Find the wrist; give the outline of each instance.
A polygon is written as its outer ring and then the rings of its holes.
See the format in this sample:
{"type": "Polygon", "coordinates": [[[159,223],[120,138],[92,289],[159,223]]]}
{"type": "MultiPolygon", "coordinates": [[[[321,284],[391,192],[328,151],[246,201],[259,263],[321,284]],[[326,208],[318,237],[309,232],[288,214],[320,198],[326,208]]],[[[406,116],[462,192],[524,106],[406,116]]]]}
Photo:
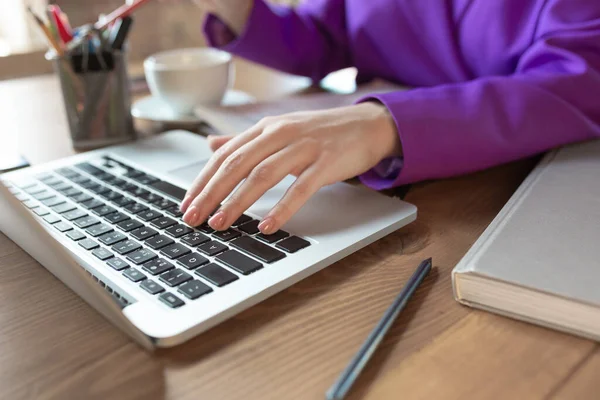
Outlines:
{"type": "Polygon", "coordinates": [[[220,1],[211,2],[214,8],[212,11],[227,24],[232,31],[237,35],[241,35],[244,31],[254,5],[254,0],[218,0],[220,1]]]}
{"type": "Polygon", "coordinates": [[[381,155],[381,160],[393,157],[402,157],[403,153],[400,139],[394,119],[387,107],[381,103],[375,101],[371,101],[360,104],[369,107],[372,118],[371,133],[376,136],[376,143],[381,145],[380,153],[381,155]]]}

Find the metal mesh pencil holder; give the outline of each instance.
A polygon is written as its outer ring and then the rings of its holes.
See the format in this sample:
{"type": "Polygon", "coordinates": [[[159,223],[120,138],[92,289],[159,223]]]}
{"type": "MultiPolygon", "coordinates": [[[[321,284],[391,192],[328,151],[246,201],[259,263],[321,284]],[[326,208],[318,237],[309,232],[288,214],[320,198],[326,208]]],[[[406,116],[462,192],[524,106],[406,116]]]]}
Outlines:
{"type": "Polygon", "coordinates": [[[125,52],[117,51],[110,52],[86,53],[58,57],[55,53],[47,53],[46,58],[52,61],[60,80],[62,95],[74,150],[84,150],[106,146],[132,140],[136,138],[131,113],[131,99],[125,52]]]}

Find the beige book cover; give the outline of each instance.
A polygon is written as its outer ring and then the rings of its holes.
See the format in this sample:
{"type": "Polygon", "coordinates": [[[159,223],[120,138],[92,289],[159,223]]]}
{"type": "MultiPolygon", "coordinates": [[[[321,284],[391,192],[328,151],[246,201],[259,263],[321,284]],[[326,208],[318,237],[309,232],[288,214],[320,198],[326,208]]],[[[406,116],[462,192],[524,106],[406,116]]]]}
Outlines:
{"type": "Polygon", "coordinates": [[[464,304],[594,339],[600,340],[600,140],[568,146],[549,153],[532,172],[485,231],[455,268],[453,272],[453,286],[456,299],[464,304]]]}

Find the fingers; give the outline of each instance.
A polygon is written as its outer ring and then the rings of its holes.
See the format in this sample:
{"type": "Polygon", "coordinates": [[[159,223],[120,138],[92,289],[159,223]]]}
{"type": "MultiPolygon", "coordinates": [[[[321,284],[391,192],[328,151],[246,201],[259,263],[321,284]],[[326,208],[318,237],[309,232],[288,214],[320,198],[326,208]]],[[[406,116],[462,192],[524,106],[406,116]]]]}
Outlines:
{"type": "Polygon", "coordinates": [[[234,135],[221,136],[209,135],[207,138],[209,146],[213,152],[217,150],[230,140],[236,136],[234,135]]]}
{"type": "Polygon", "coordinates": [[[267,191],[277,184],[289,174],[295,171],[303,171],[314,162],[317,156],[316,148],[311,143],[305,142],[300,143],[289,146],[274,154],[257,165],[250,173],[245,181],[241,185],[222,206],[216,214],[209,220],[209,224],[213,229],[220,230],[228,229],[239,217],[267,191]]]}
{"type": "MultiPolygon", "coordinates": [[[[281,137],[277,138],[273,137],[267,135],[248,142],[241,146],[226,157],[216,169],[212,176],[207,178],[208,182],[199,191],[197,195],[192,201],[189,209],[184,216],[184,221],[191,226],[195,226],[205,221],[211,212],[219,206],[222,200],[228,196],[243,179],[247,177],[256,165],[287,145],[286,139],[281,137]]],[[[230,147],[225,144],[222,148],[230,147]]]]}
{"type": "Polygon", "coordinates": [[[304,171],[288,189],[282,198],[267,215],[258,226],[258,227],[263,234],[273,234],[278,230],[305,204],[307,200],[319,190],[325,183],[322,177],[325,165],[319,162],[312,165],[304,171]]]}
{"type": "Polygon", "coordinates": [[[226,143],[222,144],[205,165],[188,190],[180,206],[180,210],[184,213],[188,212],[189,207],[193,200],[197,197],[225,159],[241,146],[247,143],[259,135],[261,131],[260,129],[252,129],[231,139],[226,143]]]}

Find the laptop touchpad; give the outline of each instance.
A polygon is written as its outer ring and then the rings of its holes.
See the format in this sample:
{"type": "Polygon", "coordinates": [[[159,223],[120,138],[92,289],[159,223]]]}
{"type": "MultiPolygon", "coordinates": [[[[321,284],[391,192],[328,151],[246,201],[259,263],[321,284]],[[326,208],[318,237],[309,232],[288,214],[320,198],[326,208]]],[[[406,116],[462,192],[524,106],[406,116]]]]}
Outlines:
{"type": "Polygon", "coordinates": [[[174,180],[183,183],[185,183],[187,188],[191,184],[200,172],[208,160],[204,160],[202,161],[196,162],[168,171],[168,174],[174,178],[174,180]]]}

